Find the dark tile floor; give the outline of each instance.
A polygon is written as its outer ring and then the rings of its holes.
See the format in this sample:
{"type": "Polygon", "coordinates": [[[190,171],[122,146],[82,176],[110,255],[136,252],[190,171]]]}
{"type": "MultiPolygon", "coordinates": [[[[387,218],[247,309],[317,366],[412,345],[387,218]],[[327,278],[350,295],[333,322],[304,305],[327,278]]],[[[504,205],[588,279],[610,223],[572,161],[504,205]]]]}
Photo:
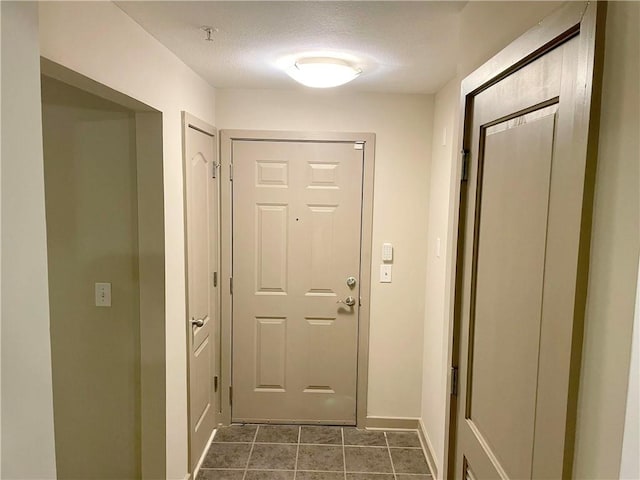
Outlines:
{"type": "Polygon", "coordinates": [[[416,432],[391,432],[359,430],[351,427],[247,425],[235,425],[220,428],[216,434],[203,462],[197,480],[431,480],[431,476],[416,432]]]}

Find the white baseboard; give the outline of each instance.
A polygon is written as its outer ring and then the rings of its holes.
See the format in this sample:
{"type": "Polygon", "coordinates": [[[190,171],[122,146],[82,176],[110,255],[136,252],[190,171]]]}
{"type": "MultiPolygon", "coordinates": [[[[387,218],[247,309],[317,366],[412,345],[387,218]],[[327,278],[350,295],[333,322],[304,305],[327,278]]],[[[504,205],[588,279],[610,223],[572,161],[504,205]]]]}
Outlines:
{"type": "Polygon", "coordinates": [[[439,474],[435,460],[434,449],[432,444],[427,433],[422,419],[418,419],[418,431],[422,446],[429,467],[435,480],[440,480],[439,474]]]}
{"type": "Polygon", "coordinates": [[[403,417],[394,417],[372,416],[366,416],[366,429],[403,430],[417,430],[419,427],[419,418],[403,417]]]}
{"type": "Polygon", "coordinates": [[[217,431],[217,429],[214,429],[209,439],[206,444],[205,448],[201,455],[197,464],[194,470],[193,475],[189,474],[185,478],[185,480],[195,480],[197,477],[199,471],[210,446],[217,431]]]}
{"type": "Polygon", "coordinates": [[[413,430],[418,432],[422,449],[424,453],[430,470],[434,479],[439,479],[439,473],[436,465],[433,446],[426,432],[425,426],[420,418],[402,417],[391,417],[369,416],[366,419],[366,428],[373,430],[413,430]]]}

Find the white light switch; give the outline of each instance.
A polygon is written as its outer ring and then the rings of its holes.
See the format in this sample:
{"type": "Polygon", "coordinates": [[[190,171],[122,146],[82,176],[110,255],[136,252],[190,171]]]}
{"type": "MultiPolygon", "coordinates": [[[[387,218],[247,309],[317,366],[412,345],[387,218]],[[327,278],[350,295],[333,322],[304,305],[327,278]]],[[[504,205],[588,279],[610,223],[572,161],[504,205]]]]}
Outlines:
{"type": "Polygon", "coordinates": [[[391,283],[392,279],[392,265],[384,264],[380,266],[380,283],[391,283]]]}
{"type": "Polygon", "coordinates": [[[111,307],[111,283],[95,283],[95,305],[101,307],[111,307]]]}

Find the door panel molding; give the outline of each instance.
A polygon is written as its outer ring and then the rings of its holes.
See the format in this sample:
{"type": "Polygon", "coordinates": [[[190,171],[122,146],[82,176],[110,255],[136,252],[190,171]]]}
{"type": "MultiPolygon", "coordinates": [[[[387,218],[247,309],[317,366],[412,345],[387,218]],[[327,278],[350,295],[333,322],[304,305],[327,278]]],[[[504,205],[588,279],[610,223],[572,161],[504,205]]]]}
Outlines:
{"type": "MultiPolygon", "coordinates": [[[[221,389],[223,393],[221,400],[221,416],[219,421],[223,424],[229,424],[231,420],[232,338],[232,237],[233,227],[232,208],[233,204],[232,191],[232,142],[241,140],[279,142],[350,143],[363,143],[364,157],[362,195],[362,209],[360,261],[361,284],[360,289],[361,301],[358,334],[356,422],[359,427],[364,427],[366,422],[368,374],[369,334],[373,214],[373,196],[375,133],[298,132],[282,131],[220,130],[220,153],[221,165],[220,172],[221,242],[220,246],[221,260],[221,389]]],[[[288,171],[275,163],[261,165],[259,178],[273,187],[286,184],[288,180],[288,171]]],[[[314,169],[310,164],[309,177],[315,188],[322,189],[332,188],[334,171],[330,168],[314,169]]]]}
{"type": "MultiPolygon", "coordinates": [[[[576,72],[576,82],[562,82],[557,97],[574,99],[557,126],[559,135],[564,133],[571,138],[554,149],[554,157],[565,159],[556,172],[564,178],[569,189],[581,197],[580,204],[566,205],[549,212],[548,232],[563,232],[577,248],[575,257],[560,259],[565,247],[550,244],[545,264],[546,273],[552,278],[550,268],[557,268],[556,279],[546,284],[545,291],[558,291],[554,298],[543,298],[540,343],[548,354],[539,360],[539,408],[546,413],[535,419],[535,428],[553,431],[554,442],[543,444],[538,440],[534,445],[536,453],[531,470],[534,478],[548,478],[561,469],[561,478],[571,478],[572,470],[578,386],[582,347],[582,337],[588,273],[590,233],[597,148],[604,33],[606,6],[603,2],[570,2],[520,37],[461,82],[459,144],[463,152],[470,152],[469,180],[462,179],[462,157],[458,160],[454,211],[453,232],[458,232],[453,256],[448,266],[450,273],[450,304],[452,312],[449,345],[451,368],[462,368],[472,357],[461,358],[461,346],[467,335],[462,328],[462,315],[469,315],[469,305],[475,305],[475,299],[465,300],[466,314],[462,309],[462,290],[468,290],[473,297],[474,288],[466,280],[472,260],[469,238],[464,237],[469,224],[475,224],[475,230],[467,230],[467,236],[478,237],[478,222],[469,206],[479,199],[472,185],[480,185],[478,166],[478,133],[473,130],[475,103],[482,94],[497,83],[510,81],[508,77],[546,56],[558,56],[562,48],[573,41],[575,50],[562,63],[562,77],[568,71],[576,72]],[[543,320],[561,312],[572,319],[570,326],[561,328],[543,320]],[[563,385],[550,384],[544,375],[564,364],[568,366],[562,371],[563,385]],[[566,418],[553,420],[554,406],[558,404],[557,391],[561,387],[566,418]],[[561,215],[565,215],[571,207],[576,214],[576,221],[560,225],[561,215]],[[556,297],[560,293],[574,300],[565,303],[556,297]],[[571,278],[575,289],[565,287],[571,278]],[[566,268],[573,261],[575,269],[566,268]],[[582,170],[584,174],[570,174],[582,170]]],[[[470,421],[457,415],[460,410],[457,396],[448,393],[447,410],[446,441],[448,446],[445,456],[443,478],[454,478],[455,454],[457,423],[470,421]]],[[[518,103],[505,108],[505,118],[475,119],[475,124],[495,129],[492,125],[507,129],[510,119],[545,109],[542,103],[518,112],[518,103]]],[[[492,465],[475,465],[475,473],[492,467],[505,479],[507,474],[498,468],[500,462],[492,461],[492,465]]],[[[459,377],[463,383],[469,379],[468,372],[460,371],[459,377]]],[[[557,191],[557,177],[551,179],[551,191],[557,191]]],[[[558,99],[550,97],[547,103],[550,108],[558,99]]],[[[485,463],[487,459],[479,456],[475,461],[485,463]]],[[[474,465],[474,459],[466,457],[464,461],[474,465]]]]}

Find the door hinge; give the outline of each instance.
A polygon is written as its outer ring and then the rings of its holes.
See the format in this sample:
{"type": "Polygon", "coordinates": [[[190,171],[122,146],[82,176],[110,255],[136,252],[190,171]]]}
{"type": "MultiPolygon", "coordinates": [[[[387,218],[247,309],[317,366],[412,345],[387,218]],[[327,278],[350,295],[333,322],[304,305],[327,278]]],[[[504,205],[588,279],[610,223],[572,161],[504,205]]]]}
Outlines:
{"type": "Polygon", "coordinates": [[[233,279],[234,278],[230,277],[230,294],[233,295],[233,279]]]}
{"type": "Polygon", "coordinates": [[[464,149],[461,151],[462,159],[462,167],[461,182],[466,182],[468,179],[469,157],[469,151],[464,149]]]}
{"type": "Polygon", "coordinates": [[[451,367],[451,395],[456,396],[457,396],[458,392],[458,368],[456,367],[451,367]]]}
{"type": "Polygon", "coordinates": [[[231,407],[232,405],[233,398],[232,391],[232,386],[229,386],[229,403],[231,407]]]}
{"type": "Polygon", "coordinates": [[[217,169],[220,168],[221,164],[219,163],[214,163],[212,167],[212,178],[214,178],[215,179],[217,175],[217,169]]]}
{"type": "Polygon", "coordinates": [[[230,163],[229,168],[230,181],[233,181],[233,164],[231,164],[230,163]]]}
{"type": "Polygon", "coordinates": [[[355,142],[354,145],[354,149],[357,150],[363,150],[364,148],[364,142],[355,142]]]}
{"type": "Polygon", "coordinates": [[[217,272],[213,272],[213,286],[216,287],[217,287],[218,281],[218,276],[217,272]]]}
{"type": "Polygon", "coordinates": [[[218,384],[219,378],[216,374],[216,376],[214,376],[214,392],[217,392],[218,390],[218,384]]]}

